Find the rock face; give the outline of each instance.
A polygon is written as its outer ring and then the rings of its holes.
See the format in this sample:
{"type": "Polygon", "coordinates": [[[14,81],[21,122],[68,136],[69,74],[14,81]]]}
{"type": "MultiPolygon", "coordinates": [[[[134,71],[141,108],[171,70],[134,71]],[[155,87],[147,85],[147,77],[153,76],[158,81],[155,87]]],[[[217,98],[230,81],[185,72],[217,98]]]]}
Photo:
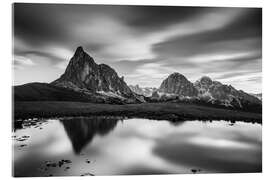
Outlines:
{"type": "Polygon", "coordinates": [[[221,83],[217,81],[213,81],[210,77],[204,76],[195,82],[194,84],[187,79],[186,77],[181,74],[177,73],[173,73],[166,78],[162,83],[159,89],[152,93],[151,100],[158,101],[181,101],[197,103],[206,103],[216,105],[220,105],[228,107],[239,108],[248,110],[261,111],[261,100],[241,90],[237,90],[230,85],[226,85],[221,83]]]}
{"type": "Polygon", "coordinates": [[[56,86],[68,88],[78,91],[82,91],[94,93],[98,93],[110,96],[129,98],[135,98],[134,94],[127,85],[122,77],[121,79],[118,75],[111,67],[105,64],[96,64],[93,58],[84,51],[82,47],[78,47],[74,55],[71,59],[64,73],[60,78],[50,83],[56,86]]]}
{"type": "Polygon", "coordinates": [[[209,102],[213,102],[219,101],[219,103],[224,105],[226,106],[239,107],[241,108],[247,104],[261,104],[261,101],[253,96],[248,94],[241,90],[237,90],[233,87],[230,85],[225,85],[217,81],[213,81],[208,77],[204,76],[195,82],[194,84],[199,93],[198,95],[200,99],[206,100],[209,102]]]}
{"type": "Polygon", "coordinates": [[[152,96],[152,93],[157,90],[157,88],[149,87],[141,87],[138,85],[133,86],[135,85],[129,85],[129,88],[134,92],[137,94],[142,95],[148,97],[152,96]]]}
{"type": "Polygon", "coordinates": [[[257,93],[259,94],[250,94],[253,96],[257,98],[262,101],[262,93],[257,93]]]}
{"type": "Polygon", "coordinates": [[[198,95],[198,91],[197,90],[193,85],[186,77],[179,73],[174,73],[170,75],[169,75],[162,83],[158,91],[162,93],[172,94],[176,94],[180,96],[184,96],[193,97],[198,95]]]}

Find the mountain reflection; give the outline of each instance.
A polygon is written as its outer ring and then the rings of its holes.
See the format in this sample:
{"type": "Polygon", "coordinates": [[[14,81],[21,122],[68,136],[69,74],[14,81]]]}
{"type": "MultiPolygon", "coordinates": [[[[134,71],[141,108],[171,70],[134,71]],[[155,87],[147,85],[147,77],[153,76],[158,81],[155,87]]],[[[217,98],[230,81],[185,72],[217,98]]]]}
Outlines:
{"type": "Polygon", "coordinates": [[[118,120],[120,120],[123,118],[115,117],[78,117],[80,118],[77,117],[70,119],[62,119],[61,122],[62,123],[67,134],[72,144],[74,152],[77,154],[80,153],[83,148],[89,143],[91,143],[92,140],[96,134],[102,135],[106,135],[107,134],[116,127],[118,120]]]}

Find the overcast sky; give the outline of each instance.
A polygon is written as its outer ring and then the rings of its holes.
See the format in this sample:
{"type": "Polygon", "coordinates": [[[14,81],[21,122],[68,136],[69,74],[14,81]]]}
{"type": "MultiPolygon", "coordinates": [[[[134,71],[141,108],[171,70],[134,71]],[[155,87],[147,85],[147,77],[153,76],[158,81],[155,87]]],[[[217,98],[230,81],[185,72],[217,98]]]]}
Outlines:
{"type": "Polygon", "coordinates": [[[117,71],[119,76],[124,76],[127,84],[138,84],[142,86],[159,87],[163,79],[173,72],[180,72],[193,82],[205,75],[223,83],[232,85],[237,88],[249,92],[257,93],[261,92],[262,49],[261,44],[262,32],[262,13],[260,8],[227,8],[185,7],[125,6],[85,5],[19,4],[14,4],[14,67],[15,71],[14,84],[22,84],[35,81],[42,82],[50,82],[58,78],[64,71],[77,46],[82,46],[97,63],[104,63],[109,65],[117,71]]]}

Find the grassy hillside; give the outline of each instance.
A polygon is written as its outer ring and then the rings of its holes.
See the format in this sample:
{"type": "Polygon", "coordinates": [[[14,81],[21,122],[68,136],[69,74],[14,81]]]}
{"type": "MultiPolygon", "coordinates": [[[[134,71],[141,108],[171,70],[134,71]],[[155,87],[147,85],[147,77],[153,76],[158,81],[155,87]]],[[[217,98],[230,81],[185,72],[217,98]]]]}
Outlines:
{"type": "Polygon", "coordinates": [[[79,102],[75,102],[37,101],[27,102],[14,102],[14,118],[17,119],[22,118],[45,117],[75,116],[102,115],[111,115],[133,117],[138,117],[155,119],[174,120],[172,121],[191,120],[197,119],[206,120],[230,120],[235,121],[237,120],[249,122],[257,122],[261,123],[262,117],[261,113],[252,113],[234,110],[223,109],[192,104],[180,103],[152,103],[134,104],[118,105],[102,104],[98,104],[79,102]]]}
{"type": "Polygon", "coordinates": [[[19,86],[15,86],[13,91],[14,93],[14,100],[17,101],[79,101],[86,102],[91,100],[89,97],[77,92],[64,88],[57,87],[46,83],[30,83],[19,86]]]}
{"type": "Polygon", "coordinates": [[[98,94],[87,94],[79,92],[69,89],[55,86],[50,84],[44,83],[29,83],[19,86],[14,86],[13,89],[14,100],[15,102],[20,101],[63,101],[82,102],[103,103],[120,104],[124,104],[119,99],[115,98],[108,97],[104,98],[104,97],[98,94]]]}

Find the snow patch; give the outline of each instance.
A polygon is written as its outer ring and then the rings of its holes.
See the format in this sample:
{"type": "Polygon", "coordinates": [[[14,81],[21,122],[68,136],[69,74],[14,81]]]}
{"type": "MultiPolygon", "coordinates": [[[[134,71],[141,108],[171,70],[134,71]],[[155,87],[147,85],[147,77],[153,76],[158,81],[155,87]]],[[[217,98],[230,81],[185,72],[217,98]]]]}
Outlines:
{"type": "Polygon", "coordinates": [[[103,91],[98,91],[96,92],[102,95],[108,96],[109,97],[118,98],[123,100],[127,98],[125,98],[123,97],[118,94],[115,93],[110,91],[107,92],[103,91]]]}

